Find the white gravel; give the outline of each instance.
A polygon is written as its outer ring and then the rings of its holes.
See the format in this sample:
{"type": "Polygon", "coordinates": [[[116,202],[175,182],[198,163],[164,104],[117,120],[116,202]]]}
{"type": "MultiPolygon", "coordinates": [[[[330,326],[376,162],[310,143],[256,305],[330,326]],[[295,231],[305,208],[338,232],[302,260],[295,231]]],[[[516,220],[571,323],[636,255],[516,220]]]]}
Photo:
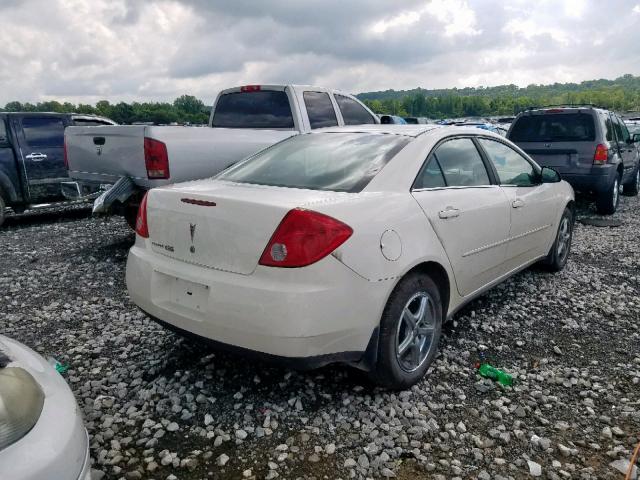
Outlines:
{"type": "MultiPolygon", "coordinates": [[[[337,366],[302,374],[217,353],[206,346],[182,339],[149,321],[128,299],[124,283],[125,256],[134,239],[121,218],[90,219],[86,210],[70,209],[9,219],[0,232],[0,331],[70,365],[66,376],[86,417],[95,469],[106,479],[294,478],[513,479],[537,477],[553,479],[619,479],[640,434],[640,200],[624,196],[618,218],[624,223],[619,229],[576,226],[572,256],[564,272],[554,275],[535,269],[525,271],[469,305],[445,329],[441,352],[426,379],[407,392],[391,393],[372,388],[358,372],[337,366]],[[477,376],[473,366],[482,352],[490,362],[516,376],[513,388],[505,388],[477,376]]],[[[582,201],[579,216],[594,215],[582,201]]]]}

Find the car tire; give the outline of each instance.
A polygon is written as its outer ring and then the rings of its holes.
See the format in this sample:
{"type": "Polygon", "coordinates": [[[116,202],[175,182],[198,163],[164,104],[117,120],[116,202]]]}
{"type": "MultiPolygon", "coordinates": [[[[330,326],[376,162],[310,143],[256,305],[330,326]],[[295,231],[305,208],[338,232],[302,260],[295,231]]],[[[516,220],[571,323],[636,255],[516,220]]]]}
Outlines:
{"type": "Polygon", "coordinates": [[[628,183],[624,184],[624,188],[623,193],[627,196],[635,196],[639,194],[640,188],[640,164],[636,169],[634,174],[628,183]]]}
{"type": "Polygon", "coordinates": [[[1,192],[0,191],[0,226],[2,226],[5,220],[6,216],[6,204],[2,196],[1,192]]]}
{"type": "Polygon", "coordinates": [[[374,383],[389,389],[398,390],[407,388],[419,381],[425,374],[436,354],[440,338],[443,320],[443,310],[440,292],[436,284],[427,274],[411,273],[401,280],[392,292],[386,305],[381,319],[378,343],[377,361],[370,376],[374,383]]]}
{"type": "Polygon", "coordinates": [[[561,218],[556,236],[547,257],[542,261],[542,265],[549,271],[558,272],[564,268],[567,262],[570,253],[571,247],[574,223],[574,214],[570,208],[566,207],[561,218]]]}
{"type": "Polygon", "coordinates": [[[599,214],[608,215],[615,213],[619,204],[620,176],[616,175],[614,180],[609,188],[604,191],[598,193],[596,200],[596,209],[599,214]]]}

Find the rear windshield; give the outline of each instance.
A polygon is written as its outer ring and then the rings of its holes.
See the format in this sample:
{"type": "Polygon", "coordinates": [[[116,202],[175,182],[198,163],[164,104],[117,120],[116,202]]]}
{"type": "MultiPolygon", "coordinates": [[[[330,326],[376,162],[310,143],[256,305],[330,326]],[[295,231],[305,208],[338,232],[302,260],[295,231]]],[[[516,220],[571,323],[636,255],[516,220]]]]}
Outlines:
{"type": "Polygon", "coordinates": [[[589,114],[571,113],[531,115],[524,115],[517,120],[508,138],[515,142],[542,142],[575,141],[595,141],[595,129],[593,116],[589,114]]]}
{"type": "Polygon", "coordinates": [[[212,123],[212,127],[227,128],[250,128],[273,129],[294,129],[294,123],[289,99],[284,91],[268,91],[241,92],[228,93],[221,96],[216,104],[212,123]]]}
{"type": "Polygon", "coordinates": [[[217,178],[234,182],[305,189],[348,192],[360,192],[395,154],[411,141],[408,137],[388,134],[340,133],[318,133],[294,136],[269,148],[221,173],[217,178]]]}

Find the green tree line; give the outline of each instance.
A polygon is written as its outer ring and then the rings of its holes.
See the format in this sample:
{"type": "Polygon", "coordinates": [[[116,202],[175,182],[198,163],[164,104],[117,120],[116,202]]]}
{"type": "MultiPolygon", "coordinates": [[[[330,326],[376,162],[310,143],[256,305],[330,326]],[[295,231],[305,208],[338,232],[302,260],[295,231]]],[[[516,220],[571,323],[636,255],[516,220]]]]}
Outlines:
{"type": "Polygon", "coordinates": [[[84,104],[75,104],[67,102],[49,101],[34,103],[23,103],[16,101],[9,102],[0,111],[15,112],[19,111],[94,114],[107,117],[121,124],[128,124],[136,122],[152,122],[156,124],[184,123],[203,124],[208,122],[211,107],[206,106],[202,101],[191,95],[182,95],[171,103],[159,102],[134,102],[130,104],[123,102],[112,104],[104,99],[94,105],[84,104]]]}
{"type": "Polygon", "coordinates": [[[640,110],[640,77],[625,75],[614,80],[596,80],[586,81],[579,84],[572,83],[545,85],[532,85],[522,88],[512,85],[456,89],[445,89],[433,90],[417,89],[406,91],[397,91],[391,90],[359,94],[358,97],[375,112],[381,114],[393,114],[403,116],[423,116],[433,118],[449,118],[473,116],[502,115],[514,115],[528,107],[564,104],[592,104],[622,112],[640,110]]]}

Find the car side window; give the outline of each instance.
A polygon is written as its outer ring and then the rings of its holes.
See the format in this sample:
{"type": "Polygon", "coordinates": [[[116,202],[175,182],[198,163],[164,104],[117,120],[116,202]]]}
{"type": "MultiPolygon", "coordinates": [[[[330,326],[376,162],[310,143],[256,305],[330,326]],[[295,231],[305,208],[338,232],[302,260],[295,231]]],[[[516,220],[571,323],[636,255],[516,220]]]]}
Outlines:
{"type": "Polygon", "coordinates": [[[64,142],[64,127],[62,119],[53,117],[26,117],[22,119],[22,126],[26,142],[31,147],[62,147],[64,142]]]}
{"type": "Polygon", "coordinates": [[[333,105],[329,96],[328,93],[307,91],[303,93],[303,96],[309,119],[311,128],[313,129],[338,125],[336,114],[333,105]]]}
{"type": "Polygon", "coordinates": [[[515,150],[508,146],[500,142],[480,137],[479,141],[481,145],[494,165],[497,172],[501,185],[528,186],[538,185],[538,173],[534,166],[515,150]]]}
{"type": "Polygon", "coordinates": [[[345,125],[375,124],[375,121],[371,114],[361,105],[356,101],[343,95],[335,94],[335,98],[337,102],[343,117],[345,125]]]}
{"type": "Polygon", "coordinates": [[[622,143],[623,142],[628,142],[630,135],[628,130],[626,126],[622,120],[618,117],[617,116],[617,121],[620,126],[621,136],[622,143]]]}
{"type": "Polygon", "coordinates": [[[418,176],[414,185],[414,189],[437,188],[447,187],[442,170],[435,156],[428,159],[426,164],[418,176]]]}
{"type": "Polygon", "coordinates": [[[448,187],[481,186],[491,184],[488,173],[480,155],[473,141],[469,138],[456,138],[445,142],[436,148],[434,155],[441,169],[448,187]]]}
{"type": "Polygon", "coordinates": [[[611,119],[608,114],[607,116],[606,114],[605,122],[605,126],[606,132],[605,137],[607,141],[614,141],[613,126],[611,119]]]}
{"type": "Polygon", "coordinates": [[[620,123],[616,117],[612,116],[612,120],[617,141],[620,142],[624,142],[624,136],[622,128],[620,124],[620,123]]]}
{"type": "Polygon", "coordinates": [[[8,143],[8,135],[4,119],[0,118],[0,144],[4,144],[8,143]]]}

